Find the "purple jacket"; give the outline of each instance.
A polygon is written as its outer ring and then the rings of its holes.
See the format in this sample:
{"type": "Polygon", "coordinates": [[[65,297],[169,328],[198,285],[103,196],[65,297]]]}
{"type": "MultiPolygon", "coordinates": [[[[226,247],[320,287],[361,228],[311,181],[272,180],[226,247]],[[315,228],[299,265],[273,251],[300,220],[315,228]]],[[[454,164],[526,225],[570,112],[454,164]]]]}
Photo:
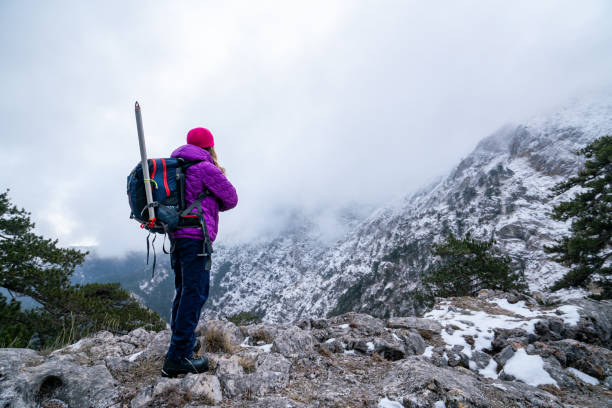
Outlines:
{"type": "MultiPolygon", "coordinates": [[[[238,200],[235,188],[228,180],[219,168],[215,166],[209,153],[205,150],[194,145],[187,144],[177,148],[170,157],[178,157],[188,160],[201,160],[203,161],[187,168],[185,175],[185,196],[186,206],[191,205],[206,186],[213,195],[205,197],[202,203],[202,209],[206,225],[208,229],[211,242],[215,240],[218,230],[218,212],[235,208],[238,200]]],[[[183,228],[174,232],[173,238],[190,238],[204,240],[201,228],[183,228]]]]}

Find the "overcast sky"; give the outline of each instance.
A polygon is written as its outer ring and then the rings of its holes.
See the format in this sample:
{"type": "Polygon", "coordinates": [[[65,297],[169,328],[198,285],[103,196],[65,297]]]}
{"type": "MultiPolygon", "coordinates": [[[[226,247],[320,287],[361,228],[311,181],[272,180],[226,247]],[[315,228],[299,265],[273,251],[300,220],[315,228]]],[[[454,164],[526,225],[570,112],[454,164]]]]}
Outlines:
{"type": "Polygon", "coordinates": [[[268,233],[269,227],[280,224],[287,208],[301,208],[312,214],[352,203],[381,205],[442,175],[472,150],[478,141],[499,127],[560,103],[574,95],[612,84],[612,1],[315,1],[301,2],[277,1],[163,1],[4,1],[0,2],[0,139],[2,147],[0,189],[10,188],[13,202],[31,211],[41,234],[59,238],[62,245],[97,244],[102,254],[119,254],[127,250],[144,248],[144,232],[129,218],[125,177],[139,160],[133,105],[137,99],[141,103],[149,157],[164,157],[183,142],[188,129],[205,125],[214,133],[218,155],[240,197],[237,209],[221,215],[219,240],[247,239],[268,233]]]}

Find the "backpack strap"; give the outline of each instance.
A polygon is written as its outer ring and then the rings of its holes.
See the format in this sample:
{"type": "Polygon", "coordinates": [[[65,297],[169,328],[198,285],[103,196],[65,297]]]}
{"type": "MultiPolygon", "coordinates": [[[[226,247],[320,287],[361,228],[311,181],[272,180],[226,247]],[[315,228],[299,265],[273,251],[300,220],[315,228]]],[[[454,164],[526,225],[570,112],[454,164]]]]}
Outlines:
{"type": "Polygon", "coordinates": [[[181,167],[177,168],[176,179],[178,187],[179,203],[179,209],[185,209],[185,180],[186,170],[193,165],[201,162],[203,160],[196,160],[186,161],[180,157],[179,159],[180,166],[181,167]]]}
{"type": "Polygon", "coordinates": [[[148,241],[152,233],[150,230],[146,240],[147,242],[147,265],[149,264],[149,260],[150,246],[152,246],[153,250],[153,257],[152,274],[152,278],[153,278],[156,265],[156,250],[154,245],[157,235],[153,233],[153,237],[152,241],[148,241]]]}
{"type": "Polygon", "coordinates": [[[190,206],[183,211],[180,215],[182,217],[189,215],[194,208],[197,210],[197,214],[200,220],[201,227],[204,235],[203,253],[197,255],[206,257],[205,262],[205,270],[210,271],[212,264],[212,259],[211,255],[213,251],[212,245],[207,227],[205,222],[204,215],[201,208],[201,204],[204,198],[205,198],[211,194],[209,190],[205,189],[190,206]]]}

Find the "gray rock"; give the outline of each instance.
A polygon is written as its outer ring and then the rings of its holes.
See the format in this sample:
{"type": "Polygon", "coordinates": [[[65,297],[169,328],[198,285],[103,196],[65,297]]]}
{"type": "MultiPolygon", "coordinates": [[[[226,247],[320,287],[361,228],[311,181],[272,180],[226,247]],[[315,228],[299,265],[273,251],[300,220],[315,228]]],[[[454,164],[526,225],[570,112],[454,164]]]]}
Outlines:
{"type": "Polygon", "coordinates": [[[243,377],[245,376],[244,368],[239,363],[240,360],[238,356],[233,356],[229,357],[223,357],[218,360],[215,374],[217,375],[223,387],[223,393],[230,398],[234,397],[244,392],[246,392],[248,387],[246,387],[243,381],[243,377]]]}
{"type": "Polygon", "coordinates": [[[393,361],[398,360],[404,358],[406,355],[406,347],[404,342],[398,339],[386,337],[387,338],[374,338],[373,345],[374,351],[384,358],[393,361]]]}
{"type": "Polygon", "coordinates": [[[607,376],[612,375],[612,351],[596,345],[588,344],[572,339],[565,339],[560,341],[544,343],[538,342],[534,343],[534,352],[544,357],[555,357],[563,367],[572,367],[580,370],[598,379],[602,380],[607,376]]]}
{"type": "Polygon", "coordinates": [[[311,330],[312,328],[312,319],[308,318],[306,318],[298,321],[295,325],[302,329],[303,330],[311,330]]]}
{"type": "Polygon", "coordinates": [[[463,348],[460,346],[456,346],[451,350],[447,350],[447,354],[448,358],[447,364],[452,367],[460,366],[465,368],[469,368],[469,358],[463,353],[456,348],[463,348]]]}
{"type": "Polygon", "coordinates": [[[262,323],[240,327],[241,331],[243,335],[249,337],[249,344],[254,345],[271,344],[274,340],[278,333],[287,328],[286,326],[280,325],[274,325],[262,323]]]}
{"type": "Polygon", "coordinates": [[[544,370],[548,372],[551,377],[556,381],[559,387],[565,390],[575,388],[577,384],[573,376],[568,375],[557,359],[552,357],[548,357],[543,359],[544,363],[544,370]]]}
{"type": "Polygon", "coordinates": [[[608,349],[612,349],[612,301],[607,300],[599,301],[585,298],[583,299],[573,299],[568,302],[579,307],[580,320],[576,326],[566,326],[567,332],[567,336],[585,343],[600,345],[608,349]]]}
{"type": "Polygon", "coordinates": [[[230,398],[245,394],[250,395],[263,395],[269,391],[284,387],[289,382],[289,371],[291,366],[291,362],[279,354],[273,353],[260,353],[257,357],[252,372],[247,372],[244,367],[245,363],[241,356],[235,355],[228,358],[223,356],[218,362],[216,374],[223,387],[224,394],[230,398]]]}
{"type": "Polygon", "coordinates": [[[2,369],[2,385],[0,393],[0,406],[21,407],[34,406],[47,400],[56,399],[63,401],[70,406],[99,408],[111,406],[116,400],[118,395],[115,381],[104,365],[84,366],[77,363],[75,358],[68,356],[58,356],[39,364],[42,359],[31,351],[25,351],[18,349],[0,349],[0,365],[2,369]],[[20,362],[14,360],[19,357],[24,359],[20,362]]]}
{"type": "Polygon", "coordinates": [[[609,376],[605,378],[602,385],[609,390],[612,390],[612,376],[609,376]]]}
{"type": "Polygon", "coordinates": [[[307,331],[301,329],[296,326],[292,326],[277,335],[273,342],[272,351],[279,353],[286,357],[295,357],[307,355],[313,351],[315,341],[313,336],[307,331]]]}
{"type": "Polygon", "coordinates": [[[221,386],[217,377],[213,375],[203,374],[189,374],[183,378],[157,378],[155,383],[144,388],[130,401],[130,408],[141,408],[155,406],[177,406],[176,404],[183,406],[187,400],[194,399],[205,402],[209,404],[217,404],[222,401],[221,386]]]}
{"type": "Polygon", "coordinates": [[[272,396],[260,398],[254,401],[249,402],[248,406],[256,408],[296,408],[307,407],[308,405],[294,400],[290,398],[279,396],[272,396]]]}
{"type": "Polygon", "coordinates": [[[425,342],[422,336],[417,331],[411,330],[403,330],[398,333],[398,335],[404,342],[406,346],[406,351],[407,355],[412,355],[414,354],[419,355],[424,352],[426,347],[425,342]]]}
{"type": "Polygon", "coordinates": [[[213,375],[201,374],[197,375],[189,374],[181,382],[181,386],[184,390],[189,392],[195,399],[202,399],[210,403],[217,404],[221,403],[222,399],[221,385],[218,378],[213,375]]]}
{"type": "Polygon", "coordinates": [[[536,322],[534,326],[539,341],[555,341],[560,340],[566,337],[566,329],[562,319],[553,317],[547,317],[536,322]]]}
{"type": "Polygon", "coordinates": [[[122,357],[109,356],[109,357],[104,358],[104,362],[107,368],[109,369],[111,373],[116,372],[122,372],[130,369],[135,363],[127,359],[122,357]]]}
{"type": "Polygon", "coordinates": [[[152,403],[153,397],[152,390],[152,386],[147,386],[149,387],[145,387],[139,392],[137,394],[130,402],[130,408],[142,408],[150,406],[151,401],[152,403]]]}
{"type": "Polygon", "coordinates": [[[536,340],[536,336],[528,334],[525,330],[519,329],[504,329],[496,328],[493,330],[495,334],[494,338],[491,344],[492,346],[492,350],[497,353],[510,344],[515,343],[526,346],[536,340]]]}
{"type": "Polygon", "coordinates": [[[397,401],[401,401],[406,407],[432,407],[435,402],[440,400],[445,401],[447,407],[505,407],[503,406],[562,408],[563,404],[557,397],[541,389],[517,382],[504,382],[500,384],[501,389],[490,383],[481,381],[477,375],[462,367],[450,368],[437,367],[420,356],[412,356],[394,363],[392,368],[381,382],[383,394],[397,401]]]}
{"type": "Polygon", "coordinates": [[[291,362],[281,355],[273,353],[263,353],[257,358],[255,372],[249,375],[252,389],[257,395],[262,395],[270,390],[274,390],[282,388],[286,386],[289,380],[289,375],[291,366],[291,362]]]}
{"type": "Polygon", "coordinates": [[[330,352],[333,353],[342,353],[344,350],[344,346],[343,348],[342,342],[337,339],[327,339],[332,341],[325,341],[320,344],[319,347],[325,349],[330,352]]]}
{"type": "Polygon", "coordinates": [[[142,328],[138,328],[125,335],[120,337],[120,341],[131,344],[139,348],[144,348],[152,341],[156,334],[155,332],[148,331],[142,328]]]}
{"type": "Polygon", "coordinates": [[[345,314],[333,317],[329,320],[331,324],[337,326],[345,324],[348,324],[351,331],[355,331],[357,335],[364,336],[369,336],[380,335],[384,330],[385,324],[382,320],[363,313],[350,312],[345,314]]]}
{"type": "Polygon", "coordinates": [[[503,367],[510,358],[514,355],[516,350],[515,349],[512,345],[507,345],[509,346],[504,347],[502,351],[498,353],[494,356],[494,360],[498,363],[498,365],[503,367]]]}
{"type": "Polygon", "coordinates": [[[414,317],[392,317],[387,320],[387,327],[392,328],[413,329],[419,331],[423,336],[423,332],[430,337],[435,334],[440,334],[442,328],[440,324],[434,320],[422,318],[414,317]]]}
{"type": "Polygon", "coordinates": [[[144,352],[139,358],[146,359],[159,359],[164,358],[168,350],[169,345],[171,336],[171,330],[165,330],[159,332],[155,335],[151,341],[147,346],[144,352]]]}
{"type": "Polygon", "coordinates": [[[474,351],[473,350],[471,359],[476,365],[478,370],[479,369],[483,369],[488,366],[491,356],[483,352],[479,351],[474,351]]]}

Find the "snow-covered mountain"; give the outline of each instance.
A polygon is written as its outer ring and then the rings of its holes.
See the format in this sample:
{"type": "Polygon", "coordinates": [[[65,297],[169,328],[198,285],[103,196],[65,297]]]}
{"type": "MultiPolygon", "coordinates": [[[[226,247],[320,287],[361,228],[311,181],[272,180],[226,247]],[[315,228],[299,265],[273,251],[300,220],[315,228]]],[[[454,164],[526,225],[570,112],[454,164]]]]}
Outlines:
{"type": "Polygon", "coordinates": [[[334,245],[326,246],[309,236],[310,228],[308,224],[270,242],[223,249],[217,253],[212,297],[206,313],[228,315],[244,311],[255,311],[265,315],[264,320],[287,321],[307,316],[322,316],[350,311],[361,311],[380,316],[420,314],[425,307],[419,290],[420,277],[431,261],[430,246],[449,232],[461,235],[467,232],[478,238],[495,237],[503,251],[512,257],[517,268],[523,268],[531,290],[544,290],[566,271],[563,267],[551,261],[542,248],[568,230],[569,224],[550,220],[549,213],[553,205],[564,197],[550,198],[550,188],[559,181],[577,172],[583,161],[575,152],[596,138],[612,132],[612,97],[601,98],[576,101],[551,113],[533,118],[520,125],[507,125],[481,142],[449,175],[438,182],[374,212],[334,245]]]}

